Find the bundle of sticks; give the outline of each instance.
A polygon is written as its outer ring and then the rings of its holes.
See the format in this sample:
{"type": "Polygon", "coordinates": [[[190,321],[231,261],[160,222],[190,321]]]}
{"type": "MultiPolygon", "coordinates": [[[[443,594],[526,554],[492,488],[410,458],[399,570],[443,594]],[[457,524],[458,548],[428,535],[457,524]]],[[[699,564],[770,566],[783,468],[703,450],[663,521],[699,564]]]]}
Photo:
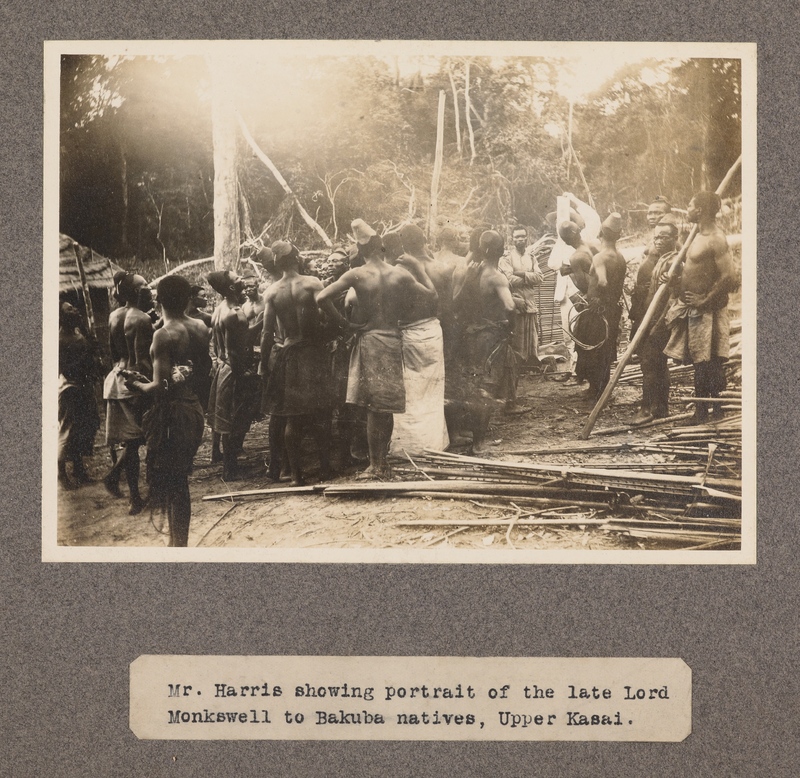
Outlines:
{"type": "MultiPolygon", "coordinates": [[[[493,512],[479,518],[452,517],[415,518],[393,523],[397,527],[453,528],[439,539],[473,527],[506,527],[509,546],[512,527],[591,527],[657,542],[707,549],[735,548],[741,541],[741,415],[714,424],[673,428],[642,441],[618,443],[578,443],[540,450],[547,462],[507,461],[428,451],[395,470],[403,480],[331,484],[297,488],[303,493],[343,499],[423,498],[427,500],[467,501],[493,512]],[[596,457],[625,451],[626,461],[605,462],[596,457]],[[572,454],[591,458],[581,463],[551,461],[572,454]]],[[[243,497],[267,497],[293,493],[294,489],[285,487],[207,496],[204,500],[243,497]]]]}

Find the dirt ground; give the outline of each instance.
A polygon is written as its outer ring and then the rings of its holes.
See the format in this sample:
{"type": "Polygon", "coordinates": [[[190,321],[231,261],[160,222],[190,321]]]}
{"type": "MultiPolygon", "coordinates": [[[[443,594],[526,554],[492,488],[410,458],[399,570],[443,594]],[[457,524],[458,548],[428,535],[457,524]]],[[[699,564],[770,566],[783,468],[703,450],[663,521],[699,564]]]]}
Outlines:
{"type": "MultiPolygon", "coordinates": [[[[190,479],[192,510],[189,545],[195,547],[402,549],[442,548],[527,550],[550,549],[617,550],[633,548],[667,548],[653,540],[639,540],[594,526],[563,527],[515,527],[507,537],[506,527],[483,527],[397,526],[398,522],[414,519],[466,519],[511,517],[515,510],[495,505],[488,499],[481,505],[464,500],[413,498],[359,499],[311,494],[271,496],[219,501],[202,501],[203,496],[231,491],[275,487],[266,477],[267,421],[255,422],[246,440],[241,463],[244,479],[228,485],[221,479],[221,464],[210,464],[210,430],[195,459],[195,470],[190,479]]],[[[548,375],[532,374],[521,376],[517,410],[503,415],[497,414],[491,428],[487,458],[566,464],[609,462],[654,462],[659,455],[623,453],[565,454],[545,456],[511,456],[508,452],[521,448],[563,445],[575,441],[593,405],[582,397],[583,388],[561,384],[548,375]]],[[[94,456],[87,463],[92,483],[70,491],[59,488],[58,544],[72,546],[165,547],[167,536],[158,530],[159,516],[151,518],[148,509],[136,516],[128,516],[128,500],[110,497],[101,480],[112,464],[100,431],[94,456]]],[[[641,390],[635,386],[620,386],[598,421],[597,429],[630,423],[637,410],[641,390]]],[[[619,441],[648,437],[661,429],[625,433],[602,439],[619,441]]],[[[689,386],[673,388],[671,413],[684,411],[677,398],[691,394],[689,386]]],[[[332,483],[351,482],[359,469],[347,465],[332,483]]],[[[308,442],[309,484],[315,483],[316,460],[308,442]]],[[[468,453],[467,446],[455,447],[456,453],[468,453]]]]}

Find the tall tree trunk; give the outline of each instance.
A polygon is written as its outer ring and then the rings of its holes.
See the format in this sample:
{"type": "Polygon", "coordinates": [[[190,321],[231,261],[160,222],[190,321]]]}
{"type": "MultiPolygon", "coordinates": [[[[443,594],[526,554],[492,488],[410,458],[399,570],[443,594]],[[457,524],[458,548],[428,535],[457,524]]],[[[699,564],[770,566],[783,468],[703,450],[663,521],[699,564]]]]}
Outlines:
{"type": "Polygon", "coordinates": [[[444,123],[445,101],[446,95],[444,90],[439,90],[439,96],[437,122],[437,130],[434,165],[432,176],[430,202],[429,214],[428,235],[429,242],[433,240],[435,236],[436,226],[436,221],[438,213],[438,197],[442,167],[444,123]]]}
{"type": "Polygon", "coordinates": [[[218,271],[237,267],[240,241],[238,210],[236,156],[237,120],[230,99],[230,91],[219,60],[213,57],[210,62],[213,87],[212,104],[212,127],[214,174],[214,253],[215,267],[218,271]]]}

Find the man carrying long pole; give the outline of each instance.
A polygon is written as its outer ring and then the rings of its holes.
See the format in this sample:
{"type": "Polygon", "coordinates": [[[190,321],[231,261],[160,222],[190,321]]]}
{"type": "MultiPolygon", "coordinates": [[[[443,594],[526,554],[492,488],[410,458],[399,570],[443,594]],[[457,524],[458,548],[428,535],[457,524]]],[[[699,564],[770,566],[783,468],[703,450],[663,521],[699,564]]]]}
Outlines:
{"type": "MultiPolygon", "coordinates": [[[[685,260],[692,244],[700,229],[699,223],[695,223],[683,247],[673,262],[663,283],[659,286],[635,335],[630,342],[624,354],[619,360],[616,368],[610,380],[591,413],[580,435],[580,439],[587,440],[600,413],[607,403],[625,367],[641,341],[648,331],[650,323],[656,311],[660,310],[672,279],[685,260]]],[[[721,196],[741,165],[742,157],[740,156],[728,172],[716,191],[716,196],[721,196]]]]}

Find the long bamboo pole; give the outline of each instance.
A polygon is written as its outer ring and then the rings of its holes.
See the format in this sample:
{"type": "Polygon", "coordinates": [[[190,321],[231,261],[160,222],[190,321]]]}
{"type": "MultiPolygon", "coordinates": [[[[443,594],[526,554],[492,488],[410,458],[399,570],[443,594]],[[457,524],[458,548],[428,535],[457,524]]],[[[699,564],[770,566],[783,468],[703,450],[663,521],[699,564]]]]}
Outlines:
{"type": "MultiPolygon", "coordinates": [[[[668,292],[669,285],[678,268],[684,261],[690,246],[698,231],[698,225],[694,224],[684,245],[677,256],[673,261],[669,269],[666,282],[659,286],[649,307],[636,333],[622,357],[618,361],[617,366],[606,387],[591,413],[579,437],[583,440],[587,440],[600,413],[607,403],[625,367],[640,343],[646,335],[656,311],[660,309],[668,292]]],[[[742,160],[741,154],[721,182],[716,191],[717,195],[721,196],[740,167],[742,160]]]]}
{"type": "Polygon", "coordinates": [[[77,244],[73,242],[72,246],[76,261],[80,280],[82,288],[87,317],[87,321],[92,338],[96,340],[96,334],[95,321],[91,297],[83,263],[78,250],[77,244]]]}

